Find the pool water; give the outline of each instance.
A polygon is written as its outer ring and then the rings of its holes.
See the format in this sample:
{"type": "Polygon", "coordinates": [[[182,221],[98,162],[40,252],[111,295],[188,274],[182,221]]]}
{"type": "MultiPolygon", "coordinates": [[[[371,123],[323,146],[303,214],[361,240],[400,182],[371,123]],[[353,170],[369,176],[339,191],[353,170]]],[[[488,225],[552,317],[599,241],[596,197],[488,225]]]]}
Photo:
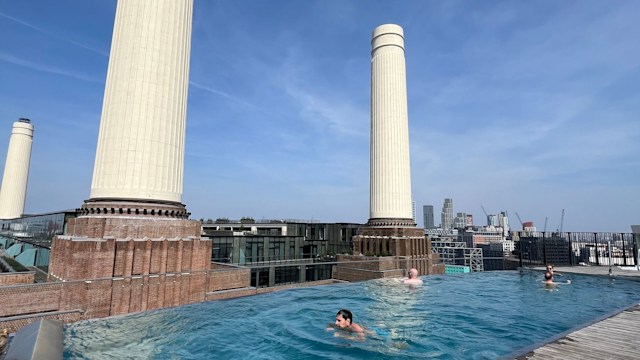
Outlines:
{"type": "Polygon", "coordinates": [[[541,272],[500,271],[422,277],[424,285],[413,288],[404,285],[395,278],[287,290],[249,297],[203,303],[118,317],[78,322],[65,327],[64,359],[294,359],[331,358],[350,359],[427,358],[450,359],[494,359],[540,342],[622,308],[640,302],[640,282],[629,280],[566,274],[556,280],[572,279],[571,285],[558,285],[555,290],[545,289],[541,272]],[[327,325],[334,322],[336,311],[346,307],[354,313],[354,321],[372,332],[363,339],[351,339],[326,330],[327,325]]]}

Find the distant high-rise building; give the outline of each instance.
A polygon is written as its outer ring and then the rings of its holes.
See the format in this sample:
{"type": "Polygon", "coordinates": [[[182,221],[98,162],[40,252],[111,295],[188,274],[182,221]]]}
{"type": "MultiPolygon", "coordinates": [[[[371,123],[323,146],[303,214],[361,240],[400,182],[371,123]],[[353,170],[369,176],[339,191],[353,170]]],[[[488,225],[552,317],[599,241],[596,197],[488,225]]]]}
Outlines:
{"type": "Polygon", "coordinates": [[[453,200],[450,198],[445,198],[441,214],[441,228],[447,230],[449,230],[453,228],[453,200]]]}
{"type": "Polygon", "coordinates": [[[467,215],[466,213],[458,212],[455,217],[453,221],[453,228],[458,229],[463,229],[466,227],[467,219],[467,215]]]}
{"type": "Polygon", "coordinates": [[[8,219],[17,218],[23,215],[26,197],[27,183],[30,161],[33,138],[34,128],[29,119],[22,118],[13,124],[12,134],[10,138],[5,167],[0,194],[0,219],[8,219]]]}
{"type": "Polygon", "coordinates": [[[490,226],[499,226],[499,220],[497,215],[493,215],[493,214],[487,216],[487,225],[490,226]]]}
{"type": "Polygon", "coordinates": [[[425,230],[426,229],[431,229],[435,228],[434,219],[434,209],[433,205],[424,205],[423,208],[423,218],[424,222],[423,222],[425,230]]]}
{"type": "Polygon", "coordinates": [[[466,226],[471,226],[469,227],[473,226],[473,215],[471,214],[467,214],[466,217],[466,226]]]}
{"type": "Polygon", "coordinates": [[[415,224],[416,220],[416,210],[415,201],[412,201],[412,218],[415,224]]]}
{"type": "Polygon", "coordinates": [[[508,233],[510,229],[509,224],[509,220],[507,215],[506,212],[500,212],[500,214],[498,216],[499,225],[502,227],[505,235],[508,234],[508,233]]]}

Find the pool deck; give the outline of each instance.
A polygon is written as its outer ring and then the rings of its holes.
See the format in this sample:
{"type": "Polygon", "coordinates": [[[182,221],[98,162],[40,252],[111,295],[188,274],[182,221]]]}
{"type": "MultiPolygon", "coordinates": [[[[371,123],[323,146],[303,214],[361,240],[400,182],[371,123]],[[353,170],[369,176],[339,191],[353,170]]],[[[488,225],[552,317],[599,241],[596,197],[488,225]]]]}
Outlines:
{"type": "MultiPolygon", "coordinates": [[[[640,359],[640,337],[638,333],[640,321],[640,304],[637,304],[612,316],[605,318],[579,330],[565,334],[554,340],[517,357],[518,360],[533,360],[574,359],[578,360],[601,359],[640,359]]],[[[609,276],[609,266],[577,266],[575,267],[555,267],[555,272],[567,274],[579,274],[609,276]]],[[[625,270],[612,266],[612,277],[628,277],[640,281],[640,271],[632,270],[625,270]]],[[[533,269],[542,271],[546,268],[540,267],[533,269]]]]}

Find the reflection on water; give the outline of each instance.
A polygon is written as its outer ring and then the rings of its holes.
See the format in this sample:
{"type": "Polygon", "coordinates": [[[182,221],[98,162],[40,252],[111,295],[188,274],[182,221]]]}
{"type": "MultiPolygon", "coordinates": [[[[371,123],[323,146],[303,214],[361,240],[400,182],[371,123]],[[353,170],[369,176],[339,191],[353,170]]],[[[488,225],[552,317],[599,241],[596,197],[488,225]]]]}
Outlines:
{"type": "Polygon", "coordinates": [[[361,359],[405,358],[492,359],[536,343],[622,307],[637,303],[640,299],[640,282],[583,276],[565,276],[573,280],[571,285],[558,286],[556,291],[546,291],[541,273],[507,271],[425,277],[423,286],[408,287],[395,278],[356,283],[295,289],[250,297],[211,302],[114,318],[81,322],[65,327],[65,358],[98,359],[146,358],[150,359],[273,358],[301,359],[324,358],[361,359]],[[351,309],[356,321],[371,332],[361,341],[336,336],[325,329],[328,323],[333,323],[337,311],[342,308],[351,309]]]}

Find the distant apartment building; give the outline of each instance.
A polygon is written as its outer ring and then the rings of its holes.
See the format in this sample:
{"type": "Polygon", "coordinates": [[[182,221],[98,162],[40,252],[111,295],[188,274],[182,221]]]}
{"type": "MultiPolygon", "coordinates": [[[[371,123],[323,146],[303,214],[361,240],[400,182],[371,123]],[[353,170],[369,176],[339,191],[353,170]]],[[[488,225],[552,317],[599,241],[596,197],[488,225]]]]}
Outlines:
{"type": "Polygon", "coordinates": [[[461,212],[457,213],[453,221],[453,227],[457,229],[462,229],[466,228],[467,222],[467,214],[465,213],[461,212]]]}
{"type": "Polygon", "coordinates": [[[588,256],[583,251],[590,249],[589,246],[580,248],[580,257],[578,258],[575,252],[571,250],[571,245],[566,238],[559,236],[548,237],[544,238],[540,236],[524,236],[519,238],[519,243],[522,259],[531,263],[543,263],[545,262],[553,264],[576,264],[581,261],[589,262],[588,256]]]}
{"type": "Polygon", "coordinates": [[[499,225],[503,230],[504,235],[506,236],[508,235],[510,230],[509,221],[508,217],[506,212],[500,212],[499,216],[498,214],[498,219],[499,225]]]}
{"type": "Polygon", "coordinates": [[[498,216],[492,214],[487,216],[487,226],[494,226],[496,227],[500,225],[499,222],[498,216]]]}
{"type": "Polygon", "coordinates": [[[494,243],[500,243],[504,241],[504,237],[501,228],[487,227],[474,230],[470,229],[459,233],[458,236],[459,240],[457,241],[462,241],[466,243],[468,247],[475,247],[478,245],[482,245],[494,243]]]}
{"type": "Polygon", "coordinates": [[[502,251],[505,257],[506,256],[510,255],[515,249],[515,242],[512,240],[504,239],[498,242],[493,242],[489,243],[491,250],[502,251]]]}
{"type": "Polygon", "coordinates": [[[202,228],[203,238],[210,238],[212,242],[212,261],[246,266],[251,269],[251,286],[262,287],[309,281],[330,279],[332,274],[332,265],[324,263],[330,262],[335,254],[351,254],[353,249],[352,237],[356,235],[362,224],[350,223],[319,223],[296,220],[262,220],[257,222],[247,218],[238,221],[223,219],[204,222],[202,228]]]}
{"type": "Polygon", "coordinates": [[[424,205],[423,208],[423,220],[424,228],[427,229],[433,229],[435,228],[434,219],[434,209],[433,205],[424,205]]]}
{"type": "Polygon", "coordinates": [[[535,226],[533,222],[529,221],[528,222],[524,222],[522,223],[523,229],[526,232],[533,232],[537,231],[535,226]]]}
{"type": "Polygon", "coordinates": [[[450,198],[445,198],[442,209],[441,214],[441,228],[444,230],[450,230],[454,228],[453,225],[454,216],[453,215],[453,200],[450,198]]]}
{"type": "Polygon", "coordinates": [[[497,250],[490,244],[485,245],[480,245],[476,247],[482,249],[483,267],[483,271],[505,270],[503,253],[501,250],[497,250]]]}
{"type": "Polygon", "coordinates": [[[466,226],[468,227],[472,227],[474,223],[473,222],[473,215],[471,214],[467,214],[466,217],[466,226]]]}

